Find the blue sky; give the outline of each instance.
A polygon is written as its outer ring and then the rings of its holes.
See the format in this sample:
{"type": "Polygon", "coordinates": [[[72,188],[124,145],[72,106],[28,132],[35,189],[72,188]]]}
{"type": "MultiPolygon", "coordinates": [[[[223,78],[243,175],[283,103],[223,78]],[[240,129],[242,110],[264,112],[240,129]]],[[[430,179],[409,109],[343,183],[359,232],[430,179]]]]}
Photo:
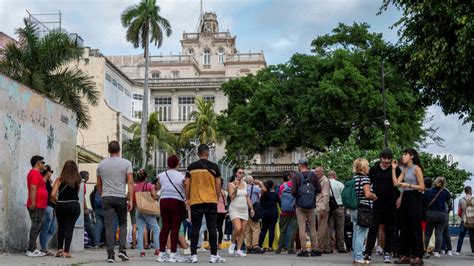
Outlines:
{"type": "MultiPolygon", "coordinates": [[[[381,32],[387,41],[397,42],[397,32],[389,27],[400,17],[400,12],[393,7],[379,16],[376,15],[382,2],[381,0],[203,0],[204,11],[212,11],[217,13],[221,31],[229,30],[231,34],[237,36],[237,47],[240,52],[257,51],[263,50],[268,64],[285,63],[293,53],[310,53],[310,43],[316,36],[328,33],[340,22],[351,24],[355,21],[369,23],[373,32],[381,32]]],[[[84,40],[86,46],[99,49],[106,55],[131,54],[140,54],[140,50],[135,49],[125,41],[125,32],[120,23],[120,14],[127,6],[137,3],[137,0],[0,0],[0,30],[13,36],[15,28],[22,26],[22,18],[27,15],[26,10],[35,13],[49,13],[62,10],[62,24],[68,31],[78,33],[84,40]]],[[[439,107],[431,107],[428,112],[435,117],[430,125],[439,128],[438,135],[445,139],[444,148],[432,145],[425,150],[438,154],[451,154],[461,167],[469,170],[474,173],[474,134],[469,132],[470,125],[463,126],[461,121],[455,115],[447,116],[443,115],[439,107]]],[[[162,48],[150,50],[154,54],[177,54],[181,51],[179,42],[183,32],[194,32],[198,21],[200,5],[199,0],[158,0],[162,15],[170,20],[173,30],[173,36],[165,39],[162,48]]]]}

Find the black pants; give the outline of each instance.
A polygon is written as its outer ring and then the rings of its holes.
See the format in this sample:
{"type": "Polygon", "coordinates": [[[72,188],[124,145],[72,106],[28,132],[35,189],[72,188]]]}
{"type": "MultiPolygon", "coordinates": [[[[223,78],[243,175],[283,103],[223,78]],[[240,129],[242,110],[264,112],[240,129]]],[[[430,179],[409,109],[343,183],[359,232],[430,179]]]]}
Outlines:
{"type": "Polygon", "coordinates": [[[400,209],[400,238],[399,249],[400,255],[408,257],[412,255],[416,257],[422,258],[424,252],[423,250],[422,233],[421,222],[423,209],[422,194],[417,191],[405,191],[403,194],[400,209]]]}
{"type": "Polygon", "coordinates": [[[259,238],[259,246],[262,247],[267,232],[269,232],[269,248],[272,248],[275,235],[275,227],[278,220],[278,210],[274,211],[264,211],[262,217],[262,227],[259,238]]]}
{"type": "Polygon", "coordinates": [[[30,230],[29,239],[28,251],[32,252],[36,250],[36,243],[38,236],[39,235],[45,211],[45,209],[39,209],[37,208],[33,210],[28,210],[31,221],[31,226],[30,230]]]}
{"type": "Polygon", "coordinates": [[[224,222],[227,214],[225,213],[218,213],[217,220],[217,225],[218,239],[218,243],[220,244],[222,243],[224,234],[223,229],[224,222]]]}
{"type": "Polygon", "coordinates": [[[382,223],[385,227],[385,241],[384,252],[389,253],[393,252],[394,243],[395,227],[394,225],[395,221],[396,208],[373,208],[373,221],[372,225],[369,230],[365,252],[365,254],[370,255],[372,254],[372,251],[375,245],[376,238],[379,231],[379,227],[382,223]]]}
{"type": "Polygon", "coordinates": [[[69,252],[73,236],[75,224],[81,213],[80,206],[79,202],[58,202],[56,206],[56,213],[58,224],[58,249],[63,249],[64,252],[69,252]]]}
{"type": "Polygon", "coordinates": [[[117,216],[119,223],[119,250],[126,250],[127,222],[127,198],[113,197],[107,196],[102,198],[104,214],[105,218],[106,238],[107,253],[110,255],[114,254],[116,227],[115,223],[117,216]]]}
{"type": "Polygon", "coordinates": [[[202,223],[203,216],[205,216],[209,237],[209,242],[211,249],[211,255],[217,255],[217,230],[216,226],[217,220],[217,204],[211,203],[205,203],[201,204],[196,204],[191,206],[191,219],[192,225],[191,248],[191,255],[197,255],[197,247],[199,240],[199,234],[202,223]]]}

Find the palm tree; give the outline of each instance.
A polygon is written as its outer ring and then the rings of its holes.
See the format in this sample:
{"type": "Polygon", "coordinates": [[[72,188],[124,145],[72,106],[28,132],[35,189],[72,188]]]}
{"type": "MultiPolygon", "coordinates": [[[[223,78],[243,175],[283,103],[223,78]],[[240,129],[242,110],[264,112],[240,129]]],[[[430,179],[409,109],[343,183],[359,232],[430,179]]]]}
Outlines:
{"type": "Polygon", "coordinates": [[[134,138],[127,140],[123,141],[122,148],[122,156],[127,159],[131,162],[133,166],[140,165],[142,164],[142,152],[140,146],[140,139],[138,138],[134,138]]]}
{"type": "Polygon", "coordinates": [[[189,142],[190,141],[198,142],[202,144],[218,143],[222,142],[222,137],[217,130],[217,115],[214,111],[214,101],[206,101],[201,97],[197,97],[196,101],[196,105],[197,109],[193,111],[190,115],[193,121],[185,126],[182,131],[180,136],[181,140],[189,142]]]}
{"type": "Polygon", "coordinates": [[[66,65],[76,60],[80,59],[83,54],[83,48],[77,46],[76,42],[71,40],[68,35],[64,30],[54,30],[50,31],[42,38],[39,37],[39,28],[29,20],[25,18],[24,21],[25,27],[16,29],[15,33],[19,36],[19,44],[10,44],[6,46],[3,54],[4,58],[0,60],[0,72],[13,79],[24,84],[34,90],[61,103],[75,112],[77,116],[77,125],[81,128],[87,128],[90,124],[90,118],[88,110],[88,105],[97,105],[98,101],[98,92],[96,89],[95,84],[89,76],[80,70],[66,65]]]}
{"type": "MultiPolygon", "coordinates": [[[[141,161],[142,165],[146,165],[150,156],[151,152],[161,150],[165,151],[169,153],[176,153],[176,139],[174,135],[168,131],[165,125],[159,122],[158,115],[157,111],[150,114],[147,124],[147,138],[148,140],[147,144],[145,162],[141,161]]],[[[134,134],[134,139],[138,139],[141,134],[141,126],[139,123],[135,123],[130,126],[129,131],[134,134]]]]}
{"type": "Polygon", "coordinates": [[[121,15],[122,26],[127,28],[126,39],[133,44],[135,48],[141,47],[144,49],[145,65],[144,90],[141,126],[141,144],[143,160],[143,168],[145,167],[146,161],[147,125],[148,109],[148,84],[149,52],[149,43],[152,42],[159,48],[162,44],[163,40],[163,30],[166,34],[166,36],[170,36],[172,32],[169,21],[160,15],[160,7],[156,5],[156,0],[142,0],[139,4],[127,7],[121,15]]]}

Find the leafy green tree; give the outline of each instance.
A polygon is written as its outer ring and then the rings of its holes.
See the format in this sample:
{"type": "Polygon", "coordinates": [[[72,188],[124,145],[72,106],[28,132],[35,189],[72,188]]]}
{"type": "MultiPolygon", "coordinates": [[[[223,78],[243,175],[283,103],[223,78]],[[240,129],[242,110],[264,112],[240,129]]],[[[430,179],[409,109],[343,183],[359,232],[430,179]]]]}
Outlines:
{"type": "MultiPolygon", "coordinates": [[[[425,104],[440,104],[445,114],[459,114],[465,123],[474,122],[474,44],[473,40],[474,32],[473,22],[474,18],[474,6],[472,1],[433,1],[385,0],[380,12],[381,13],[392,5],[402,10],[403,16],[393,25],[399,28],[400,40],[398,44],[398,52],[393,54],[397,59],[401,70],[406,73],[407,77],[412,83],[412,87],[417,91],[421,92],[425,104]]],[[[470,129],[474,131],[474,123],[470,129]]]]}
{"type": "MultiPolygon", "coordinates": [[[[391,49],[380,34],[370,33],[368,24],[355,24],[351,26],[340,24],[332,33],[316,38],[312,43],[314,55],[294,54],[287,64],[270,66],[253,75],[231,80],[221,87],[229,98],[228,108],[223,115],[218,118],[219,129],[226,137],[228,155],[235,159],[239,153],[250,158],[255,154],[262,152],[271,147],[275,147],[282,151],[291,151],[298,147],[321,151],[325,150],[336,138],[345,142],[353,131],[358,133],[355,139],[357,145],[364,149],[371,149],[383,147],[383,100],[381,92],[381,71],[382,51],[391,49]]],[[[424,108],[418,104],[419,96],[411,90],[403,76],[398,73],[389,59],[385,63],[386,72],[385,76],[387,109],[387,115],[390,122],[390,142],[402,146],[411,146],[424,138],[426,134],[422,128],[422,124],[425,113],[424,108]]]]}
{"type": "MultiPolygon", "coordinates": [[[[160,123],[157,111],[150,114],[147,124],[147,146],[145,163],[148,163],[149,158],[151,157],[151,153],[160,150],[170,153],[176,153],[176,137],[171,133],[168,130],[164,124],[160,123]]],[[[133,132],[135,141],[140,138],[141,134],[141,126],[139,123],[135,123],[130,126],[129,131],[133,132]]],[[[140,161],[142,165],[144,165],[144,162],[140,161]]],[[[140,146],[140,150],[143,154],[143,152],[140,146]]],[[[135,154],[136,150],[134,150],[133,154],[135,154]]]]}
{"type": "MultiPolygon", "coordinates": [[[[337,139],[328,148],[325,152],[315,154],[309,157],[310,163],[312,167],[317,166],[322,166],[327,170],[334,170],[342,181],[346,181],[353,176],[352,169],[352,164],[355,159],[361,157],[366,158],[372,166],[378,161],[380,150],[373,149],[367,150],[361,149],[357,144],[355,140],[356,134],[352,134],[346,142],[342,143],[337,139]]],[[[420,159],[422,164],[424,176],[434,179],[439,176],[444,176],[447,180],[447,187],[449,191],[457,195],[463,192],[464,182],[469,179],[472,174],[466,170],[458,168],[458,163],[450,163],[446,156],[435,155],[424,152],[420,152],[420,159]]],[[[402,149],[394,145],[392,148],[395,158],[400,158],[402,154],[402,149]]]]}
{"type": "MultiPolygon", "coordinates": [[[[149,43],[154,43],[158,48],[161,47],[163,40],[163,35],[170,36],[172,32],[169,21],[160,15],[160,7],[156,5],[156,0],[141,0],[140,4],[127,7],[123,12],[121,16],[122,25],[127,28],[126,39],[133,44],[134,48],[142,47],[144,49],[145,65],[144,90],[142,111],[141,128],[141,139],[142,157],[146,158],[147,128],[149,91],[148,86],[149,70],[149,43]]],[[[143,163],[146,163],[146,159],[143,159],[143,163]]]]}
{"type": "Polygon", "coordinates": [[[78,69],[67,65],[81,58],[83,52],[83,48],[77,46],[77,44],[69,38],[68,33],[63,30],[55,30],[49,31],[42,39],[39,35],[39,28],[28,19],[24,19],[25,27],[16,29],[19,41],[19,45],[12,43],[6,46],[3,53],[3,57],[0,61],[0,72],[13,79],[24,84],[29,87],[38,92],[57,101],[75,112],[77,116],[77,125],[81,128],[87,128],[90,123],[90,117],[88,109],[89,105],[97,106],[98,100],[98,92],[92,79],[85,73],[78,69]]]}
{"type": "MultiPolygon", "coordinates": [[[[122,156],[127,159],[131,162],[133,166],[142,165],[142,151],[140,147],[140,139],[138,138],[133,138],[135,139],[130,139],[122,142],[122,156]]],[[[148,156],[150,156],[149,153],[148,156]]]]}
{"type": "Polygon", "coordinates": [[[197,97],[196,102],[196,109],[189,115],[192,121],[188,124],[182,129],[180,139],[185,142],[193,141],[198,142],[204,144],[217,143],[222,141],[222,138],[219,133],[217,129],[217,115],[214,110],[214,101],[206,101],[201,97],[197,97]]]}

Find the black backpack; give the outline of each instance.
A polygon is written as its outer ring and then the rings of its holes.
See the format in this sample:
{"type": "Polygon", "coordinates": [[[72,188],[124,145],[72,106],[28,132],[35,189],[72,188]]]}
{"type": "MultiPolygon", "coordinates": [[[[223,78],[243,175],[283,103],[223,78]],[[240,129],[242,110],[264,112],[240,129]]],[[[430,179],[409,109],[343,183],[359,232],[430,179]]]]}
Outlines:
{"type": "Polygon", "coordinates": [[[311,171],[306,174],[308,175],[303,175],[300,171],[296,174],[299,176],[301,180],[301,184],[298,189],[298,191],[297,206],[304,209],[312,209],[316,208],[316,203],[315,205],[316,197],[316,190],[310,178],[312,175],[311,171]]]}

